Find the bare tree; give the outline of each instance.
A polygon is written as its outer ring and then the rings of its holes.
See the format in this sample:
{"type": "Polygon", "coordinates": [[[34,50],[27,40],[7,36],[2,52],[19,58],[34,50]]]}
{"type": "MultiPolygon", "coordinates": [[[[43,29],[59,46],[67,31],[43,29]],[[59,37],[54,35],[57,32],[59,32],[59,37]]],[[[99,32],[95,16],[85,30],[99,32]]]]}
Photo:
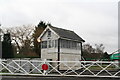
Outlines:
{"type": "Polygon", "coordinates": [[[25,26],[27,25],[22,25],[24,26],[15,27],[7,28],[6,31],[10,33],[12,38],[12,42],[15,43],[16,47],[17,45],[17,48],[19,52],[21,48],[24,47],[30,48],[31,45],[33,45],[33,35],[32,35],[34,30],[34,26],[30,25],[25,26]]]}
{"type": "Polygon", "coordinates": [[[95,49],[91,46],[93,45],[88,44],[84,44],[83,47],[83,51],[87,52],[88,53],[94,53],[95,51],[95,49]]]}
{"type": "Polygon", "coordinates": [[[91,47],[93,46],[89,44],[84,44],[83,47],[83,51],[87,51],[89,53],[102,53],[100,54],[104,53],[104,48],[105,48],[103,44],[95,44],[95,48],[91,47]]]}
{"type": "Polygon", "coordinates": [[[103,44],[95,44],[96,48],[96,50],[95,48],[96,53],[100,53],[103,54],[104,52],[104,48],[105,48],[103,44]]]}
{"type": "Polygon", "coordinates": [[[93,46],[89,44],[84,44],[83,47],[83,52],[82,57],[85,59],[93,59],[91,58],[95,59],[98,59],[99,60],[103,58],[104,56],[105,55],[105,58],[106,56],[108,54],[104,54],[104,50],[105,46],[104,48],[103,44],[95,44],[95,48],[91,47],[93,46]]]}

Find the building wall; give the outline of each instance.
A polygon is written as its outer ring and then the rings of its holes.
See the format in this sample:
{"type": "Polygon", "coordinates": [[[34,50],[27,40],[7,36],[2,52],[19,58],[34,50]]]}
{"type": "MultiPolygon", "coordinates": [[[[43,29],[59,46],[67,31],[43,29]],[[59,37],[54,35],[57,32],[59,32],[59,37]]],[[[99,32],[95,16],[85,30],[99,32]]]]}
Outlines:
{"type": "MultiPolygon", "coordinates": [[[[58,51],[57,47],[55,48],[56,47],[48,48],[48,46],[47,44],[47,48],[42,48],[41,51],[41,59],[47,59],[58,60],[56,59],[57,57],[57,51],[58,51]],[[52,53],[52,54],[51,55],[51,53],[52,53]]],[[[51,37],[48,37],[48,31],[45,31],[47,32],[43,35],[42,40],[43,41],[53,40],[57,40],[59,37],[51,31],[51,37]]]]}
{"type": "Polygon", "coordinates": [[[80,55],[81,54],[81,50],[70,49],[62,48],[60,50],[61,53],[70,54],[74,54],[77,55],[75,54],[80,55]]]}
{"type": "MultiPolygon", "coordinates": [[[[81,60],[81,50],[77,50],[63,49],[64,48],[60,49],[60,60],[63,61],[77,61],[81,60]]],[[[56,48],[45,48],[47,49],[42,49],[41,52],[41,58],[44,59],[52,59],[53,61],[57,61],[58,59],[58,49],[56,48]]]]}
{"type": "Polygon", "coordinates": [[[81,50],[77,50],[67,49],[62,48],[60,51],[60,60],[63,61],[77,61],[81,60],[81,50]]]}
{"type": "MultiPolygon", "coordinates": [[[[55,40],[59,38],[57,35],[52,32],[51,33],[51,37],[50,38],[51,40],[55,40]]],[[[42,41],[48,40],[48,33],[47,32],[49,31],[46,31],[42,38],[42,41]]]]}
{"type": "MultiPolygon", "coordinates": [[[[64,48],[60,48],[60,60],[63,61],[76,61],[81,60],[81,50],[79,49],[74,49],[64,48]]],[[[52,61],[57,61],[58,59],[58,45],[57,47],[53,47],[49,48],[48,47],[46,48],[42,48],[41,51],[41,59],[52,59],[52,61]]],[[[58,40],[59,37],[51,31],[51,37],[48,38],[48,33],[47,32],[43,35],[42,40],[43,41],[56,40],[58,40]]]]}
{"type": "Polygon", "coordinates": [[[52,61],[57,61],[57,48],[55,49],[56,48],[52,49],[42,49],[41,52],[41,58],[42,60],[47,59],[52,59],[52,61]]]}

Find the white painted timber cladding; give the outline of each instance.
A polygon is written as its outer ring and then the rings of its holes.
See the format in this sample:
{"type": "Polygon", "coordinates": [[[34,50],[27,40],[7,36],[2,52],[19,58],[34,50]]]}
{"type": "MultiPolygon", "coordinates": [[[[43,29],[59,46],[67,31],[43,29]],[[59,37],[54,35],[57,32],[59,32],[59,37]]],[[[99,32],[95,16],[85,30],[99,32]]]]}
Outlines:
{"type": "MultiPolygon", "coordinates": [[[[81,50],[72,49],[64,48],[60,48],[60,60],[63,61],[76,61],[81,60],[81,50]]],[[[41,51],[41,59],[52,59],[52,61],[57,61],[58,59],[58,48],[56,47],[57,48],[54,47],[52,48],[42,48],[41,51]]],[[[58,35],[54,34],[51,30],[51,36],[49,40],[47,36],[48,35],[47,30],[43,35],[41,39],[42,39],[42,41],[54,40],[58,40],[59,36],[58,38],[58,35]]]]}
{"type": "MultiPolygon", "coordinates": [[[[57,40],[59,37],[51,31],[51,35],[50,39],[53,40],[57,40]]],[[[48,36],[47,32],[49,31],[47,31],[43,34],[42,41],[44,41],[48,40],[48,39],[47,35],[48,36]]]]}

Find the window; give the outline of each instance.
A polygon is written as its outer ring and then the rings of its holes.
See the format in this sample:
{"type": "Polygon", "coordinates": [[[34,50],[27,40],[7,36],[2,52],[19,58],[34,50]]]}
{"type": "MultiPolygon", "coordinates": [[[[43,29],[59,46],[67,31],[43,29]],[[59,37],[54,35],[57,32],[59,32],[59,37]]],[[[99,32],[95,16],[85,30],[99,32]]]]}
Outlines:
{"type": "Polygon", "coordinates": [[[75,42],[75,49],[77,49],[77,42],[75,42]]]}
{"type": "Polygon", "coordinates": [[[55,40],[55,48],[58,47],[58,40],[55,40]]]}
{"type": "Polygon", "coordinates": [[[48,37],[51,37],[51,32],[52,31],[48,30],[48,37]]]}
{"type": "Polygon", "coordinates": [[[61,48],[66,48],[66,40],[61,40],[61,48]]]}
{"type": "Polygon", "coordinates": [[[52,47],[56,46],[55,45],[55,40],[52,40],[52,47]]]}
{"type": "Polygon", "coordinates": [[[81,44],[79,43],[77,43],[77,49],[81,49],[81,44]]]}
{"type": "Polygon", "coordinates": [[[51,40],[49,40],[48,43],[48,47],[51,48],[52,47],[51,43],[52,44],[51,40]]]}
{"type": "Polygon", "coordinates": [[[60,40],[61,46],[60,44],[61,48],[65,48],[65,40],[60,40]]]}
{"type": "Polygon", "coordinates": [[[70,43],[72,41],[68,41],[68,48],[72,47],[70,45],[70,43]]]}
{"type": "Polygon", "coordinates": [[[68,48],[68,42],[69,41],[65,40],[65,48],[68,48]]]}
{"type": "Polygon", "coordinates": [[[60,40],[61,42],[60,41],[61,45],[60,43],[61,46],[59,47],[63,48],[74,49],[80,49],[81,45],[79,42],[67,40],[60,40]]]}
{"type": "Polygon", "coordinates": [[[72,42],[72,48],[75,49],[76,49],[77,45],[77,43],[76,42],[72,42]]]}
{"type": "Polygon", "coordinates": [[[47,41],[42,41],[41,46],[41,48],[47,48],[47,41]]]}

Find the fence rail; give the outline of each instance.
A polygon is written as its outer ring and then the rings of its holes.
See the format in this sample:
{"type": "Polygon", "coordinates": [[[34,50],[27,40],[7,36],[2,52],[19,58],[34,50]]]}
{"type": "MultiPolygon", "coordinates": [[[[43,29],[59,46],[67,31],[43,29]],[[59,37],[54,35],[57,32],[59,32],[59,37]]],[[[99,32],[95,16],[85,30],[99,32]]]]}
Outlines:
{"type": "Polygon", "coordinates": [[[119,62],[113,61],[48,61],[44,60],[46,61],[36,60],[22,60],[24,59],[20,60],[21,59],[13,60],[14,59],[5,60],[1,59],[0,62],[0,75],[29,75],[46,76],[79,76],[77,77],[81,76],[102,77],[120,77],[120,67],[119,62]]]}

